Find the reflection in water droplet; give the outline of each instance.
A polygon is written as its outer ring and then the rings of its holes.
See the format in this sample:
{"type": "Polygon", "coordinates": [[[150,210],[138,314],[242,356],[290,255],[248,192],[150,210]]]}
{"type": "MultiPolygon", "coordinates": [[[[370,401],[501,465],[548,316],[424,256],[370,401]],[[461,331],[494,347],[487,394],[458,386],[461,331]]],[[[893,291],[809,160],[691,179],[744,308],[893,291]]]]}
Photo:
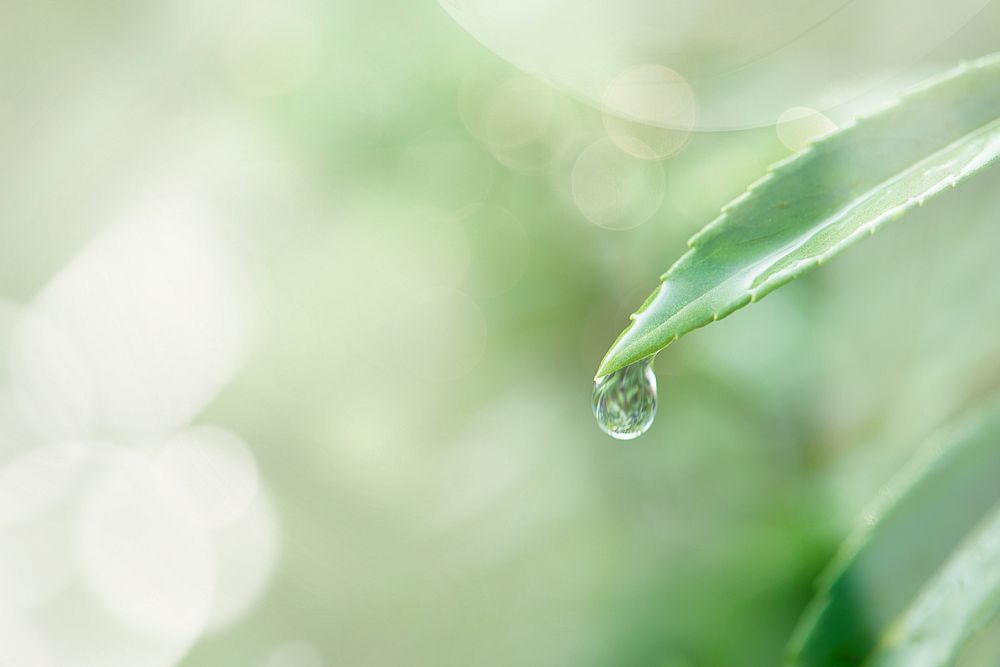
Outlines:
{"type": "Polygon", "coordinates": [[[593,392],[593,412],[601,429],[616,439],[631,440],[643,434],[651,425],[655,416],[657,404],[656,378],[652,366],[653,357],[649,357],[596,380],[593,392]]]}

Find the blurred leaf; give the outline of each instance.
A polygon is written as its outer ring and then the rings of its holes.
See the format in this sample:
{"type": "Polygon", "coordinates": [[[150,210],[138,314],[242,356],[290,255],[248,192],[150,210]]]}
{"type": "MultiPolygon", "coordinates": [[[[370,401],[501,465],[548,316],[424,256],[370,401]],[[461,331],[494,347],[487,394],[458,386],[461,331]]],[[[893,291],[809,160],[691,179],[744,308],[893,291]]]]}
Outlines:
{"type": "Polygon", "coordinates": [[[928,585],[900,623],[898,629],[893,631],[870,663],[874,666],[885,667],[943,666],[951,664],[966,641],[995,615],[1000,605],[1000,568],[996,567],[1000,559],[1000,507],[954,555],[944,570],[928,585]]]}
{"type": "Polygon", "coordinates": [[[996,163],[1000,150],[1000,54],[961,67],[904,96],[898,103],[812,144],[797,155],[772,167],[772,171],[723,209],[722,214],[689,241],[691,248],[662,278],[663,282],[639,309],[602,361],[596,376],[603,376],[655,353],[688,332],[722,318],[813,268],[928,198],[996,163]]]}
{"type": "Polygon", "coordinates": [[[973,580],[974,586],[997,587],[990,579],[1000,579],[998,573],[986,574],[992,559],[984,559],[984,548],[1000,552],[1000,521],[994,520],[959,553],[939,576],[942,568],[964,539],[1000,501],[1000,404],[996,404],[973,418],[945,432],[909,466],[866,515],[866,527],[849,539],[821,582],[819,593],[801,622],[790,647],[789,664],[804,667],[862,664],[880,644],[886,647],[880,655],[885,664],[936,665],[940,662],[898,661],[890,647],[908,646],[897,650],[915,650],[919,631],[920,651],[950,651],[978,622],[980,609],[994,601],[996,592],[956,590],[975,571],[983,570],[983,577],[973,580]],[[905,613],[899,636],[891,630],[905,613]],[[934,620],[949,617],[948,624],[934,620]]]}

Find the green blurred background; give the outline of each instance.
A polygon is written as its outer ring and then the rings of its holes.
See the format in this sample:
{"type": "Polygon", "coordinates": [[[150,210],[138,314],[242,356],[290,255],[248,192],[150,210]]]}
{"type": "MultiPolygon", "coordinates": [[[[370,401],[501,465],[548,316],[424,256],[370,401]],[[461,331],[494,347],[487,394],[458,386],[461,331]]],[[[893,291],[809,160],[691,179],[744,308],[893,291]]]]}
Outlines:
{"type": "MultiPolygon", "coordinates": [[[[0,11],[0,290],[6,363],[0,376],[0,594],[0,663],[6,667],[219,667],[606,665],[672,667],[775,665],[824,565],[880,487],[932,429],[1000,386],[1000,296],[995,275],[1000,183],[992,172],[916,212],[807,278],[673,346],[658,359],[660,414],[649,433],[631,444],[612,441],[598,430],[589,409],[592,374],[607,347],[689,238],[775,161],[859,111],[852,105],[793,113],[789,122],[718,132],[658,128],[616,118],[570,85],[551,85],[506,63],[432,2],[169,2],[8,2],[0,11]],[[213,426],[208,455],[196,439],[178,468],[216,523],[184,528],[135,500],[151,488],[134,481],[132,465],[161,481],[177,435],[213,426]],[[175,600],[148,579],[206,577],[175,600]],[[24,459],[73,442],[67,459],[24,459]]],[[[915,79],[1000,47],[1000,6],[995,1],[925,50],[905,73],[915,79]]],[[[985,648],[967,664],[996,664],[985,648]]],[[[861,48],[847,35],[829,50],[861,48]]],[[[641,63],[680,65],[646,52],[641,63]]]]}

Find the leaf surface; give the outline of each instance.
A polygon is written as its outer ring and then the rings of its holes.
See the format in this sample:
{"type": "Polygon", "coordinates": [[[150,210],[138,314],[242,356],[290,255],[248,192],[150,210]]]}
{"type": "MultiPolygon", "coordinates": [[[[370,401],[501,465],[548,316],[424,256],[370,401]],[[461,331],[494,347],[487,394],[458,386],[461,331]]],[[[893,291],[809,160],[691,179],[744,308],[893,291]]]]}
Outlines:
{"type": "Polygon", "coordinates": [[[724,317],[795,278],[929,198],[952,187],[973,174],[997,164],[1000,153],[1000,54],[994,54],[930,81],[887,108],[823,138],[773,168],[689,241],[690,248],[668,271],[605,356],[597,372],[598,378],[658,352],[682,335],[724,317]]]}
{"type": "Polygon", "coordinates": [[[978,530],[952,557],[944,570],[929,583],[896,628],[889,633],[876,655],[869,663],[873,667],[940,667],[951,665],[966,642],[1000,610],[1000,508],[997,508],[978,530]]]}
{"type": "MultiPolygon", "coordinates": [[[[993,534],[1000,519],[987,526],[983,535],[972,539],[964,554],[952,555],[990,513],[1000,508],[1000,404],[996,404],[938,435],[883,493],[874,507],[865,513],[865,526],[850,538],[820,582],[818,593],[800,623],[789,648],[789,664],[798,667],[827,667],[865,664],[879,645],[886,649],[875,664],[916,666],[938,662],[897,662],[888,647],[900,647],[924,631],[950,633],[950,637],[934,637],[933,642],[944,648],[965,637],[981,605],[974,596],[963,600],[961,591],[953,590],[972,567],[998,569],[996,560],[979,560],[974,551],[981,548],[1000,549],[1000,533],[993,534]],[[951,612],[942,606],[952,604],[969,605],[957,629],[946,624],[934,629],[926,619],[948,616],[951,612]],[[896,635],[900,623],[905,629],[900,637],[896,635]]],[[[991,572],[992,579],[1000,579],[1000,572],[991,572]]]]}

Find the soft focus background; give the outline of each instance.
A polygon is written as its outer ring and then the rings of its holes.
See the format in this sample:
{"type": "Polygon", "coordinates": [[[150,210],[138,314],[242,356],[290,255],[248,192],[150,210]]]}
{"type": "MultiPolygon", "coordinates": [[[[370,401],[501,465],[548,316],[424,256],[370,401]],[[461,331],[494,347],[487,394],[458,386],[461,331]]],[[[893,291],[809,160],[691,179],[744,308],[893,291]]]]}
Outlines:
{"type": "MultiPolygon", "coordinates": [[[[775,161],[914,81],[1000,47],[1000,4],[983,2],[529,2],[245,0],[5,2],[0,11],[0,665],[7,667],[641,666],[676,667],[775,665],[819,572],[881,486],[928,432],[1000,386],[1000,290],[996,289],[999,196],[995,171],[920,210],[817,272],[659,355],[659,419],[643,439],[623,445],[601,434],[590,413],[591,376],[606,348],[691,235],[775,161]]],[[[984,645],[966,663],[995,666],[998,647],[984,645]]]]}

